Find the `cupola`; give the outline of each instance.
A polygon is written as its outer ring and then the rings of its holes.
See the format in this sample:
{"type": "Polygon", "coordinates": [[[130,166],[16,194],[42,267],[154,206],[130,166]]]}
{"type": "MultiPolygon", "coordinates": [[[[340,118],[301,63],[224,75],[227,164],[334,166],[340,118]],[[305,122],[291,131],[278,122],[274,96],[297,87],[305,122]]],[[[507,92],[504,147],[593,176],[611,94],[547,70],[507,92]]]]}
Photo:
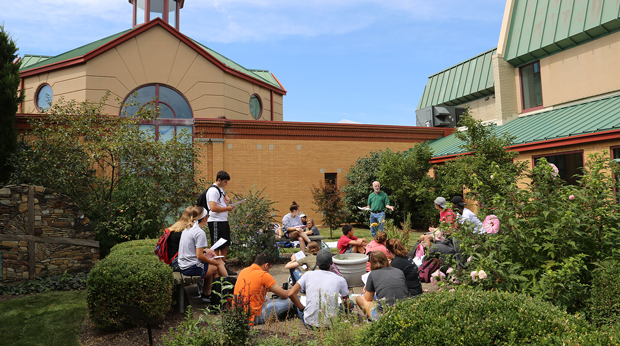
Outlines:
{"type": "Polygon", "coordinates": [[[143,24],[157,17],[158,17],[179,31],[179,14],[180,10],[183,6],[184,0],[129,0],[133,7],[133,27],[143,24]]]}

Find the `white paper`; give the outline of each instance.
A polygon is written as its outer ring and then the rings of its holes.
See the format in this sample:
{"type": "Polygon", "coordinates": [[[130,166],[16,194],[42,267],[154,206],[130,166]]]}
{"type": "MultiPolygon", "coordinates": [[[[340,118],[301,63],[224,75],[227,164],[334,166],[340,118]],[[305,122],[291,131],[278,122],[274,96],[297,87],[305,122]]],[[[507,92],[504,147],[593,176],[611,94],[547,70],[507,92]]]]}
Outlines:
{"type": "Polygon", "coordinates": [[[216,256],[212,258],[216,259],[219,258],[223,258],[226,256],[216,256]]]}
{"type": "Polygon", "coordinates": [[[367,281],[367,280],[370,273],[370,272],[367,273],[362,275],[361,278],[364,284],[365,286],[367,281]]]}
{"type": "Polygon", "coordinates": [[[238,205],[246,201],[246,199],[242,199],[244,200],[241,200],[237,202],[230,204],[229,205],[229,206],[233,206],[233,207],[238,205]]]}
{"type": "Polygon", "coordinates": [[[423,260],[425,256],[420,257],[422,258],[416,257],[414,258],[413,261],[418,267],[422,265],[423,261],[423,260]]]}
{"type": "Polygon", "coordinates": [[[303,258],[306,257],[303,251],[300,251],[296,253],[295,254],[296,261],[298,261],[303,258]]]}
{"type": "Polygon", "coordinates": [[[361,210],[370,210],[370,208],[368,207],[361,207],[357,206],[358,209],[361,210]]]}
{"type": "Polygon", "coordinates": [[[222,238],[219,238],[217,242],[213,244],[213,246],[209,249],[214,250],[218,248],[227,242],[227,240],[222,238]]]}
{"type": "Polygon", "coordinates": [[[299,299],[301,303],[305,308],[306,305],[306,296],[300,296],[299,299]]]}

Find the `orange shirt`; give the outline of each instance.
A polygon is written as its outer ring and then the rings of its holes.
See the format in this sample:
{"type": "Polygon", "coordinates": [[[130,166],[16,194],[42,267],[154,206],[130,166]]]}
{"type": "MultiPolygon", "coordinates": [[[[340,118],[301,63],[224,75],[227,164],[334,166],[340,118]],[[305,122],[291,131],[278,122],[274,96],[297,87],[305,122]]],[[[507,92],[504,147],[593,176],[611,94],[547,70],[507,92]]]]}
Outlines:
{"type": "Polygon", "coordinates": [[[277,282],[271,275],[256,264],[252,264],[251,266],[244,269],[240,272],[234,290],[234,295],[242,295],[250,298],[250,306],[252,314],[249,321],[254,321],[254,318],[261,315],[262,307],[266,299],[267,291],[277,282]]]}

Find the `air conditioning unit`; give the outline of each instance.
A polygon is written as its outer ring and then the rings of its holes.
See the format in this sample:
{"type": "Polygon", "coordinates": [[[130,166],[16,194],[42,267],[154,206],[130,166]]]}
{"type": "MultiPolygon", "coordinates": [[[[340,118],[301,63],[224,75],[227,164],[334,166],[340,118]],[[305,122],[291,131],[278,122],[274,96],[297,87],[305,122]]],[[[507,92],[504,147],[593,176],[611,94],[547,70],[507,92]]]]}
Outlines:
{"type": "Polygon", "coordinates": [[[459,121],[461,114],[465,111],[465,107],[445,106],[429,106],[416,111],[416,122],[417,126],[428,127],[448,127],[455,128],[459,121]]]}

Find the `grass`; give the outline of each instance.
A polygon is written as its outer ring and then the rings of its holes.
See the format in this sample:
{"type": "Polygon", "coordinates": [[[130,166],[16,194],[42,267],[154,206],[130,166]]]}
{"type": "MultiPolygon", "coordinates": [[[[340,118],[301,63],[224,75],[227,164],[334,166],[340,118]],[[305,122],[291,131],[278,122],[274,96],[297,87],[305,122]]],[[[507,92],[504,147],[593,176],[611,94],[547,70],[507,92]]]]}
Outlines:
{"type": "Polygon", "coordinates": [[[81,326],[87,315],[86,291],[63,291],[31,295],[10,300],[0,301],[0,345],[44,345],[48,346],[61,345],[80,345],[79,337],[81,326]]]}

